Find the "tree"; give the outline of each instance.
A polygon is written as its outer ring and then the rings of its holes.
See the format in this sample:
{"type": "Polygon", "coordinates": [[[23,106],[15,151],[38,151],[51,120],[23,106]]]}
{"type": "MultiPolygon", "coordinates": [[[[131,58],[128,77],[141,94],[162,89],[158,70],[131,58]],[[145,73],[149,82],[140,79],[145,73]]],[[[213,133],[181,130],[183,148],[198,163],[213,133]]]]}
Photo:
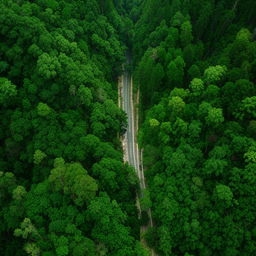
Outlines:
{"type": "Polygon", "coordinates": [[[177,96],[179,97],[183,99],[184,99],[188,98],[189,94],[189,90],[187,89],[179,88],[175,88],[171,91],[170,96],[173,97],[177,96]]]}
{"type": "Polygon", "coordinates": [[[199,79],[200,78],[195,78],[191,81],[190,86],[191,90],[195,93],[197,94],[195,95],[200,95],[204,89],[204,84],[203,80],[199,79]]]}
{"type": "Polygon", "coordinates": [[[172,19],[172,26],[175,27],[180,27],[183,23],[185,18],[184,18],[183,14],[179,11],[177,12],[176,12],[172,19]]]}
{"type": "Polygon", "coordinates": [[[15,229],[14,234],[14,235],[18,237],[20,236],[24,239],[26,239],[30,241],[31,242],[26,243],[24,247],[24,250],[29,254],[33,256],[37,256],[40,255],[40,248],[32,241],[37,238],[41,236],[40,235],[37,230],[31,222],[32,221],[28,218],[25,218],[18,229],[15,229]]]}
{"type": "Polygon", "coordinates": [[[184,47],[191,43],[193,39],[192,30],[192,26],[190,22],[191,21],[185,21],[181,26],[180,38],[182,46],[184,47]]]}
{"type": "Polygon", "coordinates": [[[190,80],[197,77],[201,77],[201,72],[198,66],[194,64],[188,69],[189,80],[190,78],[190,80]]]}
{"type": "Polygon", "coordinates": [[[222,109],[218,108],[211,108],[208,113],[208,117],[207,115],[206,120],[209,124],[219,124],[224,122],[223,112],[222,109]]]}
{"type": "Polygon", "coordinates": [[[86,106],[86,107],[90,107],[91,103],[93,99],[93,97],[91,91],[88,87],[82,86],[80,86],[78,90],[78,96],[81,103],[82,104],[86,106]]]}
{"type": "Polygon", "coordinates": [[[149,122],[150,126],[153,127],[158,127],[160,124],[158,120],[156,119],[150,119],[149,122]]]}
{"type": "Polygon", "coordinates": [[[116,201],[111,201],[109,197],[105,194],[101,194],[101,196],[92,200],[88,208],[88,217],[93,223],[93,228],[92,232],[93,238],[104,244],[109,249],[109,253],[115,256],[122,255],[133,255],[133,251],[131,247],[132,243],[132,238],[129,233],[129,229],[123,225],[124,222],[127,217],[121,210],[117,205],[116,201]]]}
{"type": "MultiPolygon", "coordinates": [[[[97,1],[85,1],[84,5],[74,2],[50,0],[42,1],[22,1],[18,4],[11,0],[0,4],[0,35],[2,39],[0,46],[0,102],[1,106],[0,149],[0,169],[4,171],[11,170],[13,174],[0,174],[0,218],[1,222],[0,233],[0,255],[84,255],[93,256],[98,254],[97,249],[111,253],[115,250],[110,248],[110,244],[119,243],[120,233],[122,238],[115,255],[144,255],[143,248],[137,245],[139,232],[137,213],[134,203],[137,180],[133,169],[122,162],[122,153],[118,145],[117,134],[123,132],[126,126],[126,115],[117,107],[116,79],[119,75],[124,61],[124,47],[120,39],[127,37],[120,34],[125,32],[125,23],[132,29],[132,23],[126,14],[126,23],[115,10],[112,1],[106,1],[103,5],[97,1]],[[120,227],[115,229],[108,245],[100,242],[94,228],[94,221],[87,219],[87,207],[98,195],[101,190],[107,192],[111,201],[116,200],[115,207],[122,209],[124,215],[130,215],[120,227]],[[15,229],[21,236],[14,236],[15,229]],[[27,232],[27,238],[21,237],[27,232]],[[100,165],[97,170],[95,163],[100,165]],[[34,234],[28,232],[36,230],[34,234]]],[[[157,61],[154,66],[153,77],[160,89],[164,73],[163,64],[157,61]]],[[[158,31],[161,39],[169,32],[164,23],[158,31]]],[[[114,220],[110,229],[117,224],[114,220]]],[[[128,38],[131,42],[132,30],[128,38]]],[[[104,235],[111,234],[105,231],[104,235]]]]}
{"type": "Polygon", "coordinates": [[[171,98],[169,102],[169,105],[171,109],[175,115],[180,114],[181,114],[184,109],[185,105],[185,103],[182,98],[179,97],[179,96],[175,96],[171,98]]]}
{"type": "Polygon", "coordinates": [[[152,203],[150,199],[150,192],[146,189],[145,189],[141,191],[142,195],[140,199],[140,204],[142,211],[145,211],[152,207],[152,203]]]}
{"type": "Polygon", "coordinates": [[[236,38],[231,47],[229,53],[230,58],[233,60],[235,66],[240,66],[244,61],[249,59],[251,50],[250,47],[250,42],[252,38],[252,34],[251,33],[248,29],[244,28],[243,28],[237,33],[236,38]]]}
{"type": "Polygon", "coordinates": [[[185,63],[182,57],[180,56],[178,56],[175,60],[170,62],[167,68],[168,68],[167,73],[168,78],[172,88],[175,87],[180,87],[183,85],[184,71],[185,63]]]}
{"type": "Polygon", "coordinates": [[[38,165],[42,162],[43,159],[47,157],[47,155],[43,152],[40,150],[36,150],[34,154],[34,162],[37,166],[38,165]]]}
{"type": "Polygon", "coordinates": [[[47,80],[51,79],[56,77],[58,72],[61,70],[61,65],[59,62],[57,57],[55,56],[50,56],[50,55],[46,53],[42,53],[44,54],[40,55],[37,62],[38,72],[41,76],[47,80]]]}
{"type": "Polygon", "coordinates": [[[123,164],[120,160],[116,160],[108,157],[103,157],[98,163],[93,164],[92,171],[93,177],[97,178],[99,185],[99,189],[108,193],[110,197],[121,203],[128,202],[127,198],[135,196],[133,190],[137,184],[137,178],[133,169],[133,168],[127,166],[123,164]]]}
{"type": "Polygon", "coordinates": [[[244,155],[245,161],[249,163],[256,163],[256,151],[251,150],[251,151],[246,152],[244,155]]]}
{"type": "Polygon", "coordinates": [[[252,96],[254,97],[249,97],[245,98],[242,102],[241,110],[246,114],[252,116],[254,118],[256,118],[256,96],[252,96]]]}
{"type": "Polygon", "coordinates": [[[51,111],[51,109],[47,104],[43,103],[40,102],[37,107],[37,111],[38,115],[44,117],[49,115],[51,111]]]}
{"type": "Polygon", "coordinates": [[[64,194],[70,195],[73,200],[77,205],[81,206],[95,197],[98,189],[98,186],[95,180],[87,174],[87,171],[83,168],[81,164],[77,163],[67,164],[61,159],[57,158],[54,164],[55,168],[51,170],[51,173],[49,177],[49,182],[52,183],[56,191],[63,191],[64,194]]]}
{"type": "Polygon", "coordinates": [[[195,46],[191,45],[193,44],[189,44],[187,45],[186,45],[183,51],[183,54],[184,60],[186,64],[186,66],[191,66],[194,62],[197,56],[195,55],[197,54],[195,46]]]}
{"type": "Polygon", "coordinates": [[[222,200],[228,202],[226,203],[230,203],[231,202],[233,198],[233,194],[231,190],[228,186],[220,184],[216,186],[216,194],[219,200],[222,200]]]}
{"type": "Polygon", "coordinates": [[[205,82],[209,84],[211,83],[215,83],[221,80],[224,76],[226,74],[227,68],[224,66],[216,65],[218,66],[212,66],[206,69],[204,73],[204,78],[205,82]]]}
{"type": "Polygon", "coordinates": [[[17,90],[15,85],[10,82],[7,78],[0,77],[0,103],[5,105],[12,100],[13,97],[17,95],[17,90]]]}

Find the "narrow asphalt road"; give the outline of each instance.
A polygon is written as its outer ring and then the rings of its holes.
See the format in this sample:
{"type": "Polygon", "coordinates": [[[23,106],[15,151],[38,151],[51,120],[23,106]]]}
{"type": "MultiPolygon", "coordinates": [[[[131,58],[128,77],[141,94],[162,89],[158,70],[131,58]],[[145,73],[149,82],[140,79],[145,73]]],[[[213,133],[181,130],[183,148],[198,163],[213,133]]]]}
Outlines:
{"type": "MultiPolygon", "coordinates": [[[[146,184],[145,182],[143,165],[141,162],[141,158],[136,137],[138,129],[138,120],[136,116],[134,111],[135,107],[133,99],[133,81],[130,73],[126,70],[125,70],[121,79],[121,84],[120,91],[121,103],[122,109],[126,112],[128,121],[128,125],[127,130],[124,136],[123,144],[124,150],[124,158],[130,165],[134,167],[139,179],[140,187],[140,193],[139,197],[143,197],[143,192],[146,188],[146,184]]],[[[152,217],[151,213],[151,209],[148,209],[147,211],[149,218],[149,225],[141,228],[141,230],[144,234],[148,227],[153,227],[152,217]]],[[[129,64],[131,59],[127,55],[127,64],[129,64]]],[[[151,254],[152,256],[156,255],[152,249],[151,254]]],[[[138,200],[138,205],[140,212],[141,210],[140,204],[138,200]]]]}
{"type": "MultiPolygon", "coordinates": [[[[127,130],[124,136],[124,141],[127,158],[129,164],[134,167],[139,178],[140,182],[140,186],[141,190],[145,189],[146,188],[145,184],[144,175],[141,168],[140,167],[140,159],[138,147],[136,137],[137,132],[136,121],[134,113],[134,107],[132,85],[132,78],[129,72],[125,71],[123,75],[122,84],[122,99],[123,99],[122,103],[123,110],[126,112],[128,121],[128,125],[127,130]]],[[[129,58],[128,61],[126,62],[129,62],[129,58]]]]}

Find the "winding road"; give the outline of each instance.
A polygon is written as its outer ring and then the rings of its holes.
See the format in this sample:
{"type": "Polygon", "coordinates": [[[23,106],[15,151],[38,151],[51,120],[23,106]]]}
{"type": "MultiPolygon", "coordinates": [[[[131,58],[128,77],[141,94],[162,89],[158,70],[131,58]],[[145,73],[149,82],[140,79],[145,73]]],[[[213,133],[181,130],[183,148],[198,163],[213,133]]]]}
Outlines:
{"type": "MultiPolygon", "coordinates": [[[[145,182],[143,164],[141,160],[140,152],[138,146],[137,140],[138,122],[138,117],[134,114],[138,111],[135,111],[135,106],[133,98],[133,82],[131,74],[125,69],[124,72],[119,82],[119,104],[125,112],[127,114],[128,124],[127,130],[123,137],[124,161],[129,163],[130,165],[134,167],[139,179],[140,187],[140,193],[139,197],[143,197],[143,192],[146,188],[146,184],[145,182]]],[[[141,228],[141,232],[144,233],[150,225],[152,228],[153,226],[151,211],[149,208],[147,212],[149,217],[149,225],[141,228]]],[[[137,203],[141,214],[141,209],[139,199],[137,203]]],[[[130,64],[130,58],[131,57],[127,56],[127,64],[130,64]]],[[[151,251],[151,255],[155,255],[152,249],[151,251]]]]}

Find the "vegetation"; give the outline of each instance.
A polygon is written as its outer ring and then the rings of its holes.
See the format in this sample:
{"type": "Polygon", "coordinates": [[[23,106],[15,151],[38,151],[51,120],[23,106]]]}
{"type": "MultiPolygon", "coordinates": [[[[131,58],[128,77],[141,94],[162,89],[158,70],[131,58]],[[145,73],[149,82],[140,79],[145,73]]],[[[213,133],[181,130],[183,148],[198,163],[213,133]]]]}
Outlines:
{"type": "Polygon", "coordinates": [[[135,200],[137,179],[132,168],[123,163],[122,153],[117,134],[123,132],[126,122],[126,116],[117,106],[117,80],[124,57],[125,48],[121,42],[119,36],[124,28],[124,24],[116,10],[108,11],[114,6],[111,1],[82,0],[78,1],[60,0],[35,1],[17,0],[2,0],[0,4],[1,41],[0,46],[0,113],[1,117],[0,136],[0,222],[0,255],[40,255],[44,256],[57,255],[91,256],[100,255],[144,255],[139,240],[139,223],[135,200]]]}
{"type": "Polygon", "coordinates": [[[256,2],[252,0],[174,0],[170,1],[160,0],[34,0],[1,0],[0,5],[0,119],[0,256],[49,256],[53,255],[94,256],[148,256],[140,241],[140,225],[145,225],[150,221],[146,211],[151,207],[154,226],[144,234],[148,245],[153,248],[160,256],[252,256],[256,254],[256,174],[256,28],[255,18],[256,2]],[[147,186],[140,201],[143,212],[140,220],[135,202],[138,180],[133,169],[123,162],[122,151],[118,135],[125,131],[127,122],[125,113],[118,107],[117,79],[121,72],[127,50],[133,57],[132,69],[136,86],[140,89],[140,120],[141,126],[138,137],[140,147],[144,149],[144,163],[147,186]]]}
{"type": "Polygon", "coordinates": [[[159,255],[209,256],[222,255],[228,256],[243,255],[255,255],[256,251],[255,234],[255,202],[256,139],[256,117],[255,98],[256,65],[255,18],[255,1],[216,1],[206,0],[184,1],[180,0],[168,1],[151,0],[142,2],[134,29],[134,42],[135,78],[141,92],[142,124],[139,135],[140,146],[144,148],[144,164],[147,169],[146,176],[151,202],[152,215],[155,225],[147,234],[148,244],[154,248],[159,255]]]}

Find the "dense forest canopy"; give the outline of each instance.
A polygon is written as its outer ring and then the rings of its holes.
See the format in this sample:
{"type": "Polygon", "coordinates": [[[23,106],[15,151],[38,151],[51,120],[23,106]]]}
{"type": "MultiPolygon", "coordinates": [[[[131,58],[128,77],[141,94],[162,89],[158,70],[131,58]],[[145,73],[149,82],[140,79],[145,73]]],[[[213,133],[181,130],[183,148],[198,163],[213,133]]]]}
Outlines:
{"type": "Polygon", "coordinates": [[[0,117],[0,255],[9,256],[37,255],[56,256],[145,256],[149,254],[140,241],[140,226],[148,221],[146,210],[151,207],[154,226],[145,233],[146,243],[160,256],[256,256],[256,40],[256,0],[150,0],[0,0],[0,117]],[[124,133],[127,125],[126,115],[118,106],[117,79],[121,74],[127,50],[133,58],[132,68],[135,88],[140,90],[140,128],[138,136],[139,146],[143,149],[145,173],[148,187],[142,200],[143,220],[139,219],[136,204],[136,192],[140,188],[133,168],[123,162],[123,154],[119,136],[124,133]]]}
{"type": "Polygon", "coordinates": [[[88,256],[101,255],[143,255],[144,251],[139,242],[139,223],[135,201],[135,195],[138,182],[132,168],[124,164],[119,140],[117,135],[122,133],[126,125],[126,115],[117,107],[117,78],[120,73],[125,54],[125,45],[119,40],[124,30],[124,23],[111,1],[89,0],[71,1],[39,0],[35,1],[11,0],[1,0],[0,5],[0,101],[1,105],[0,148],[0,255],[41,255],[45,256],[84,255],[88,256]]]}
{"type": "Polygon", "coordinates": [[[135,21],[133,42],[134,72],[136,83],[141,92],[141,127],[139,136],[140,147],[144,148],[144,164],[147,169],[146,174],[151,203],[154,226],[147,234],[148,244],[154,248],[159,255],[206,256],[222,255],[227,256],[256,255],[256,231],[255,226],[256,186],[256,85],[256,19],[256,1],[175,0],[171,1],[147,0],[130,12],[140,14],[131,18],[135,21]]]}

